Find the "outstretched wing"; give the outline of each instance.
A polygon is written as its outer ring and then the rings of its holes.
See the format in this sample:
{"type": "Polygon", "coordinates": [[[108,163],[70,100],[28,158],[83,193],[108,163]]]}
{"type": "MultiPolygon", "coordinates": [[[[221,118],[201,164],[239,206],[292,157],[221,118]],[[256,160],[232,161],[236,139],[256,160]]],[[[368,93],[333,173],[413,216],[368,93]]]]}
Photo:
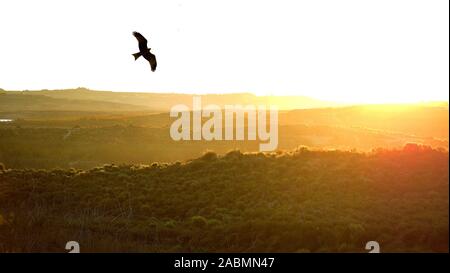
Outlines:
{"type": "Polygon", "coordinates": [[[149,52],[149,55],[145,58],[149,61],[151,68],[151,69],[154,73],[155,69],[156,71],[157,63],[155,55],[149,52]]]}
{"type": "Polygon", "coordinates": [[[138,32],[134,31],[136,32],[133,32],[134,37],[138,40],[139,45],[139,49],[141,53],[146,52],[147,50],[147,41],[145,37],[138,32]]]}

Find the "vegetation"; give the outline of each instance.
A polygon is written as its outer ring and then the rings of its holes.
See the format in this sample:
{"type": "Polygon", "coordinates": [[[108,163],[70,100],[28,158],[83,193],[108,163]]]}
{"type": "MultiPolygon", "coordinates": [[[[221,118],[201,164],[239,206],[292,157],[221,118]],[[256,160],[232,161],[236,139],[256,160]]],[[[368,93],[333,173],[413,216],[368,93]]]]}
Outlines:
{"type": "Polygon", "coordinates": [[[279,143],[277,152],[265,154],[258,152],[259,141],[173,141],[169,135],[169,128],[173,121],[167,112],[175,104],[190,104],[193,96],[177,94],[123,93],[94,91],[84,88],[70,90],[0,91],[0,212],[0,252],[62,252],[67,241],[79,241],[82,251],[225,252],[365,252],[365,242],[374,240],[380,243],[382,252],[448,252],[449,182],[448,178],[449,114],[448,103],[433,103],[410,105],[373,105],[326,108],[336,105],[303,97],[257,97],[250,94],[208,95],[202,97],[203,104],[278,104],[283,111],[279,112],[279,143]]]}
{"type": "Polygon", "coordinates": [[[313,151],[303,148],[290,152],[268,154],[233,151],[222,156],[209,152],[197,159],[181,163],[141,165],[106,165],[88,170],[68,169],[41,170],[33,169],[9,169],[0,173],[0,252],[49,251],[64,251],[65,242],[72,240],[79,241],[83,252],[98,251],[206,252],[365,252],[365,243],[372,240],[379,241],[382,252],[448,252],[449,211],[448,152],[411,144],[400,150],[379,149],[371,153],[336,151],[313,151]]]}
{"type": "MultiPolygon", "coordinates": [[[[170,138],[169,129],[174,119],[166,112],[175,104],[184,103],[188,105],[192,102],[192,96],[176,94],[154,94],[101,92],[80,88],[75,90],[6,92],[0,96],[0,120],[11,120],[7,122],[0,122],[0,160],[10,168],[78,168],[87,169],[106,164],[149,164],[154,161],[170,162],[183,161],[198,157],[209,149],[221,154],[233,149],[238,149],[244,152],[254,152],[259,150],[259,141],[204,141],[176,142],[170,138]]],[[[401,148],[407,143],[413,142],[438,148],[448,149],[449,114],[448,105],[440,104],[430,105],[380,105],[331,108],[288,110],[279,112],[279,150],[289,151],[301,145],[316,149],[331,149],[369,151],[377,147],[390,148],[401,148]]],[[[215,103],[219,105],[236,102],[257,104],[274,100],[283,103],[280,97],[263,98],[250,95],[207,95],[202,98],[203,104],[215,103]]],[[[317,105],[302,97],[305,108],[317,105]]]]}

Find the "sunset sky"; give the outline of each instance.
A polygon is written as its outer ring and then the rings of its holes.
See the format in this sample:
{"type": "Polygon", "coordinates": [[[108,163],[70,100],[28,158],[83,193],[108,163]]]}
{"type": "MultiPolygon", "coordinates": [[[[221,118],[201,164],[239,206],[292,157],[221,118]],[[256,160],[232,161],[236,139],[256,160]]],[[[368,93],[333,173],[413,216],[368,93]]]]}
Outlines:
{"type": "Polygon", "coordinates": [[[252,1],[174,0],[146,1],[22,0],[0,0],[0,88],[8,90],[73,88],[81,86],[100,90],[195,93],[223,93],[250,92],[259,95],[302,95],[339,102],[409,102],[449,99],[449,0],[413,0],[343,1],[329,0],[293,1],[252,1]],[[135,62],[131,54],[138,51],[137,42],[131,33],[136,30],[146,36],[159,64],[156,72],[152,73],[148,64],[143,58],[135,62]]]}

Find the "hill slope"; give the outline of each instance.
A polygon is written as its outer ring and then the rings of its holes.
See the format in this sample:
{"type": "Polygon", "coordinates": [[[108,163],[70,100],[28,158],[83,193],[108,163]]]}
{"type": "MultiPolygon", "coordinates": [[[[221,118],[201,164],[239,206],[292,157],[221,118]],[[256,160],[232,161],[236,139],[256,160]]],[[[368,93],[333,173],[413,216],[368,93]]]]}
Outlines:
{"type": "Polygon", "coordinates": [[[64,251],[65,242],[72,240],[78,241],[84,251],[144,251],[169,252],[173,251],[244,252],[331,252],[342,251],[365,252],[364,246],[367,241],[374,240],[380,243],[382,252],[448,252],[448,201],[448,153],[410,145],[399,151],[380,151],[371,155],[347,152],[313,152],[303,149],[289,154],[243,154],[233,151],[222,157],[209,153],[198,159],[181,164],[144,166],[132,165],[108,165],[87,171],[71,170],[9,170],[0,174],[0,251],[64,251]]]}
{"type": "Polygon", "coordinates": [[[138,111],[149,110],[149,108],[144,106],[134,105],[118,102],[114,102],[90,100],[81,97],[77,98],[68,97],[66,98],[56,98],[40,94],[40,92],[5,92],[0,94],[0,112],[38,111],[106,111],[110,112],[119,111],[138,111]]]}
{"type": "MultiPolygon", "coordinates": [[[[184,104],[192,107],[192,94],[162,93],[127,92],[96,91],[83,88],[78,89],[56,90],[26,91],[13,91],[3,92],[4,94],[19,95],[36,95],[45,96],[49,98],[57,99],[86,100],[96,102],[104,102],[135,105],[139,110],[139,106],[148,110],[166,112],[170,111],[171,107],[178,104],[184,104]]],[[[257,105],[270,103],[279,105],[280,109],[290,109],[311,108],[336,106],[339,104],[302,96],[258,96],[248,93],[236,93],[234,94],[210,94],[202,95],[202,101],[203,105],[214,104],[224,107],[223,106],[227,104],[252,104],[257,105]]]]}

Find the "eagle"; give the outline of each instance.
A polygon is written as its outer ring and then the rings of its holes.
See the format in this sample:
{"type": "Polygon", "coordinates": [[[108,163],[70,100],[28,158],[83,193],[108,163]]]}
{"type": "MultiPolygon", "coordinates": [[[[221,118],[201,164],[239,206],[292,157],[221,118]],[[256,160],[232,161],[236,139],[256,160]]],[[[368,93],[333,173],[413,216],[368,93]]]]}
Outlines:
{"type": "Polygon", "coordinates": [[[155,55],[150,52],[151,48],[147,48],[147,40],[143,35],[138,32],[134,31],[136,32],[133,32],[133,36],[138,40],[139,52],[137,53],[132,54],[136,60],[141,56],[142,56],[150,63],[151,69],[154,73],[155,69],[156,71],[157,63],[155,55]]]}

